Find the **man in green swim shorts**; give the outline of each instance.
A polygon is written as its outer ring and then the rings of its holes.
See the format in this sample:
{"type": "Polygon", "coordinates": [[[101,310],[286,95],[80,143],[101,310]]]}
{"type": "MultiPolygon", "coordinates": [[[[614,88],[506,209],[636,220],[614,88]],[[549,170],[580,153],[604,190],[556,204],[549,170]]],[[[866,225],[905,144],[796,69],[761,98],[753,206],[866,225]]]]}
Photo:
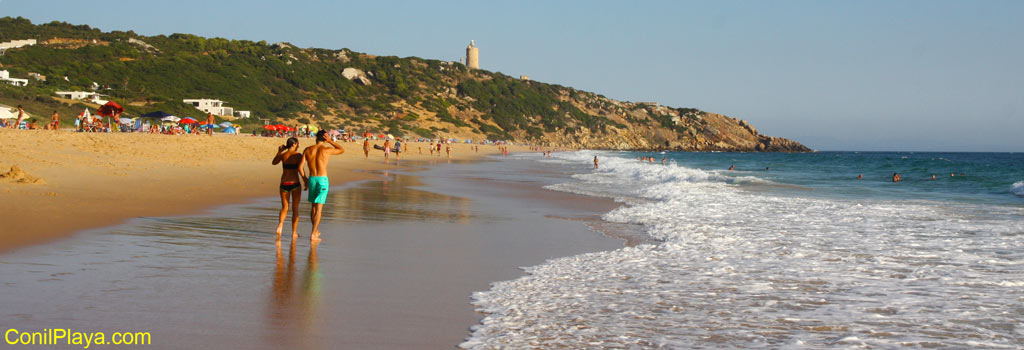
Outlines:
{"type": "Polygon", "coordinates": [[[316,144],[308,147],[304,149],[303,154],[304,159],[309,171],[308,200],[312,203],[311,218],[313,225],[312,232],[310,237],[311,243],[320,242],[320,232],[318,229],[321,218],[323,206],[326,200],[329,187],[327,172],[327,167],[330,156],[344,153],[344,148],[328,138],[325,130],[319,130],[316,135],[316,144]],[[325,143],[330,144],[333,148],[327,146],[325,143]]]}

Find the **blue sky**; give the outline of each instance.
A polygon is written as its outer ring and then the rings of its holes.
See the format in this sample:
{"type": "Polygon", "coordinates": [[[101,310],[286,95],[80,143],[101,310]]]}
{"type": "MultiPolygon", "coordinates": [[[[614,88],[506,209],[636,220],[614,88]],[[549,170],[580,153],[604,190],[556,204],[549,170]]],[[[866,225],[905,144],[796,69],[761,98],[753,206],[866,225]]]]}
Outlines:
{"type": "Polygon", "coordinates": [[[182,33],[273,42],[286,41],[303,47],[344,48],[375,54],[458,60],[471,39],[480,47],[481,67],[515,76],[526,73],[535,80],[575,87],[621,100],[657,102],[676,107],[691,107],[748,120],[765,134],[792,138],[818,150],[994,151],[1024,151],[1024,20],[1024,1],[577,1],[371,1],[350,3],[338,1],[90,1],[0,0],[0,16],[23,16],[38,24],[56,20],[97,27],[103,30],[131,30],[144,35],[182,33]]]}

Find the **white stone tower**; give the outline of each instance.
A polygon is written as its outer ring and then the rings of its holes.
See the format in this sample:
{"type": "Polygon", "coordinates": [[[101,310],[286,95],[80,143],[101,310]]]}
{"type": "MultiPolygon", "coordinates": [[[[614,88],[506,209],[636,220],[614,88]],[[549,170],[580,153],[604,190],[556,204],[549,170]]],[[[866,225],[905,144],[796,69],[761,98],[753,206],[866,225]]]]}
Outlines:
{"type": "Polygon", "coordinates": [[[473,69],[479,69],[479,49],[475,45],[474,41],[472,39],[471,42],[466,49],[466,64],[468,68],[473,69]]]}

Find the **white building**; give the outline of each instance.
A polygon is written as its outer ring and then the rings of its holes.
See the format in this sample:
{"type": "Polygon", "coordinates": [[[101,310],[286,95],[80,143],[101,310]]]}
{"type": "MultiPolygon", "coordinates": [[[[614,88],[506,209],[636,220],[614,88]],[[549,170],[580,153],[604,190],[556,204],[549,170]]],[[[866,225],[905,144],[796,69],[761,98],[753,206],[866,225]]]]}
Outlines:
{"type": "Polygon", "coordinates": [[[251,116],[251,111],[245,111],[239,110],[241,111],[235,111],[235,115],[239,118],[241,119],[246,118],[250,118],[251,116]]]}
{"type": "Polygon", "coordinates": [[[28,79],[23,79],[11,78],[9,71],[5,70],[0,70],[0,81],[5,81],[13,85],[18,86],[27,86],[28,83],[28,79]]]}
{"type": "Polygon", "coordinates": [[[4,54],[6,50],[16,48],[33,45],[37,43],[37,39],[26,39],[24,40],[14,40],[6,42],[0,43],[0,55],[4,54]]]}
{"type": "Polygon", "coordinates": [[[183,102],[193,105],[197,109],[209,113],[222,116],[232,116],[234,112],[233,108],[224,106],[224,101],[209,99],[184,99],[183,102]]]}
{"type": "Polygon", "coordinates": [[[86,100],[90,102],[102,105],[109,101],[101,99],[103,95],[95,92],[77,91],[58,91],[54,93],[62,98],[74,100],[86,100]]]}

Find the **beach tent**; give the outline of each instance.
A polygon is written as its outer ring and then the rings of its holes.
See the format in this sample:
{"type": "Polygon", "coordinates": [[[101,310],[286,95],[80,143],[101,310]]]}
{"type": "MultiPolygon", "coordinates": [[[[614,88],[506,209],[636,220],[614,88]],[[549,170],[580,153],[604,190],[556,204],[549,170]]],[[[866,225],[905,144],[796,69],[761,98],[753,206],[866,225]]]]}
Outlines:
{"type": "Polygon", "coordinates": [[[225,130],[224,128],[223,133],[230,134],[236,134],[237,132],[237,130],[233,127],[225,127],[225,130]]]}
{"type": "Polygon", "coordinates": [[[145,118],[154,118],[161,119],[167,117],[173,116],[172,114],[161,111],[154,111],[156,112],[152,112],[141,115],[140,117],[145,118]]]}

